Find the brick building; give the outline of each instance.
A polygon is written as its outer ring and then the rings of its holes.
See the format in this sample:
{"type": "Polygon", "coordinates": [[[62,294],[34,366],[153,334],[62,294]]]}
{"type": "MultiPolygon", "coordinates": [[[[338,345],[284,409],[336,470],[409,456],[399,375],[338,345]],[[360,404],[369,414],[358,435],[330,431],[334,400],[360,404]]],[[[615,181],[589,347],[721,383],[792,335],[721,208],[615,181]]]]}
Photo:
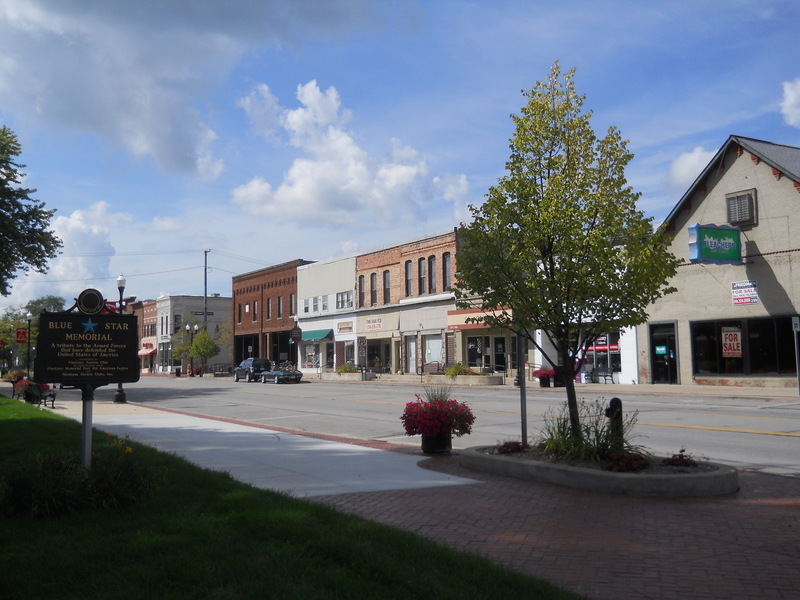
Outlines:
{"type": "Polygon", "coordinates": [[[268,358],[275,361],[296,360],[293,350],[292,331],[296,328],[297,302],[297,268],[312,262],[299,259],[232,277],[234,357],[235,364],[248,357],[268,358]]]}

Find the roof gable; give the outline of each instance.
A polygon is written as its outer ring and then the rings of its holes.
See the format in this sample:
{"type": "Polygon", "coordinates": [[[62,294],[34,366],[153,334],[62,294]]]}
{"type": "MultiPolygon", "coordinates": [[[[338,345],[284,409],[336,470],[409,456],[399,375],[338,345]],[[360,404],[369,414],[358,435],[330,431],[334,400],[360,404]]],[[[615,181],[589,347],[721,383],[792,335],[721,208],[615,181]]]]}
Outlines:
{"type": "Polygon", "coordinates": [[[755,163],[763,162],[772,168],[773,174],[778,179],[784,176],[792,180],[796,189],[800,193],[800,148],[739,136],[731,135],[692,184],[666,218],[665,223],[668,227],[672,227],[678,214],[683,211],[685,206],[698,190],[703,190],[708,175],[715,170],[723,168],[725,156],[730,152],[734,152],[738,158],[744,152],[748,152],[755,163]]]}

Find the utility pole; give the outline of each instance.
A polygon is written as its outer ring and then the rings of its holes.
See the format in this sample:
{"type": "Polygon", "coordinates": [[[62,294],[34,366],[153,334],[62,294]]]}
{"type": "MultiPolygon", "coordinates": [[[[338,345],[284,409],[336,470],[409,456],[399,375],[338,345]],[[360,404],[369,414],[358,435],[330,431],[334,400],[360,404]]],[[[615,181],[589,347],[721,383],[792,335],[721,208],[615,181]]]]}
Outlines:
{"type": "Polygon", "coordinates": [[[207,265],[208,259],[207,261],[208,253],[212,250],[208,249],[209,250],[204,250],[204,309],[203,330],[207,332],[207,317],[208,313],[207,306],[207,299],[208,295],[207,284],[207,265]]]}

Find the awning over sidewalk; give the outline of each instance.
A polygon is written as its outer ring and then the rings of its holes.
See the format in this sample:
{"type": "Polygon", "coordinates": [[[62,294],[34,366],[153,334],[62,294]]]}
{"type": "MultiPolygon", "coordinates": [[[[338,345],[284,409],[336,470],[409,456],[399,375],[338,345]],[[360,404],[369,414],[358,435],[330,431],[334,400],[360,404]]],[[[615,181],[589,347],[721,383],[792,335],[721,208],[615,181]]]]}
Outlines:
{"type": "Polygon", "coordinates": [[[302,342],[318,342],[325,339],[333,339],[333,329],[324,329],[320,330],[302,331],[302,342]]]}
{"type": "Polygon", "coordinates": [[[144,348],[140,350],[139,349],[138,354],[140,356],[148,356],[156,354],[157,350],[148,348],[144,348]]]}

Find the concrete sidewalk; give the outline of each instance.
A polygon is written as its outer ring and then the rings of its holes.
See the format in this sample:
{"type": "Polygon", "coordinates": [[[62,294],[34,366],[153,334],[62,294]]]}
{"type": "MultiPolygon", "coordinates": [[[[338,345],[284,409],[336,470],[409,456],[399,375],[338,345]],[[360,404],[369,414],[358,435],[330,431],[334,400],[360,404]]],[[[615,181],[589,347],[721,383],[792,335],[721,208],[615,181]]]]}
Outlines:
{"type": "MultiPolygon", "coordinates": [[[[107,401],[93,401],[92,424],[97,429],[179,455],[200,466],[229,473],[239,480],[257,487],[283,492],[298,497],[308,497],[345,493],[476,484],[472,479],[420,469],[417,465],[421,457],[405,453],[382,451],[379,444],[342,442],[328,436],[312,436],[251,424],[154,409],[130,403],[117,404],[107,401]]],[[[82,421],[82,402],[78,400],[59,401],[52,411],[82,421]]]]}
{"type": "MultiPolygon", "coordinates": [[[[800,478],[740,472],[741,491],[725,497],[681,499],[638,498],[592,493],[466,470],[458,465],[458,456],[427,458],[417,448],[268,429],[254,425],[155,410],[136,405],[94,401],[93,422],[97,428],[178,453],[203,466],[230,471],[235,477],[258,486],[285,491],[368,519],[422,535],[460,551],[472,553],[531,576],[540,577],[590,598],[624,600],[663,599],[796,599],[800,591],[800,478]]],[[[57,401],[55,412],[80,419],[81,401],[57,401]]],[[[791,395],[770,393],[786,402],[791,395]]]]}

